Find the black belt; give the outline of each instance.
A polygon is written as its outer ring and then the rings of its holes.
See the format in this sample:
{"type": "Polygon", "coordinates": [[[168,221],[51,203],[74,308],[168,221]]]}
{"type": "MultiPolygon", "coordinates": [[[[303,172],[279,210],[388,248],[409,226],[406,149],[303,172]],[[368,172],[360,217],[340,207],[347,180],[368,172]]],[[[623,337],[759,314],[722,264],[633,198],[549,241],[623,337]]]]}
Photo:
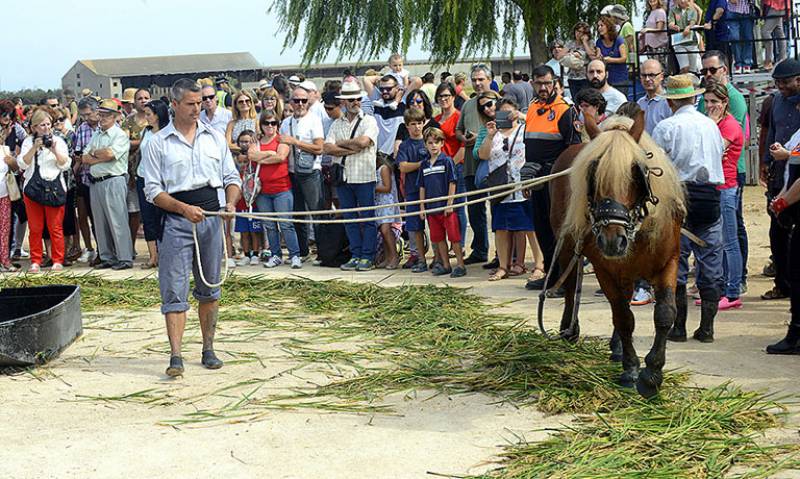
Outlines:
{"type": "Polygon", "coordinates": [[[100,177],[95,177],[91,175],[89,175],[89,179],[92,184],[96,184],[105,181],[109,179],[119,177],[124,175],[107,175],[100,177]]]}

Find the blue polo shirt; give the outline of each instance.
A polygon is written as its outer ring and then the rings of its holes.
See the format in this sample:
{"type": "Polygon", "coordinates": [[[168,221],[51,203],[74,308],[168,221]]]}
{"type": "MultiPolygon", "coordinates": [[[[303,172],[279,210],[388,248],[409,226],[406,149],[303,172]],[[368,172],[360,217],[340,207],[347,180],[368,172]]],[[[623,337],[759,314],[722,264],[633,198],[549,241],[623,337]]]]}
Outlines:
{"type": "MultiPolygon", "coordinates": [[[[426,191],[426,199],[446,197],[449,192],[449,187],[450,183],[457,183],[457,177],[454,163],[451,158],[441,152],[435,163],[431,163],[430,159],[427,158],[423,160],[421,168],[422,174],[418,178],[418,183],[419,187],[424,187],[426,191]]],[[[425,209],[440,208],[446,206],[447,200],[432,202],[426,203],[425,209]]]]}
{"type": "MultiPolygon", "coordinates": [[[[409,138],[400,144],[397,155],[397,160],[398,164],[403,162],[416,163],[421,162],[429,156],[422,139],[413,139],[409,138]]],[[[406,199],[418,199],[419,195],[419,178],[421,170],[419,169],[405,174],[404,187],[404,191],[406,199]]]]}
{"type": "Polygon", "coordinates": [[[724,10],[725,12],[721,18],[713,26],[713,28],[710,34],[714,35],[714,39],[718,41],[727,41],[729,38],[729,28],[726,20],[728,9],[728,4],[727,0],[711,0],[706,10],[705,17],[705,22],[711,22],[716,9],[720,8],[724,10]]]}

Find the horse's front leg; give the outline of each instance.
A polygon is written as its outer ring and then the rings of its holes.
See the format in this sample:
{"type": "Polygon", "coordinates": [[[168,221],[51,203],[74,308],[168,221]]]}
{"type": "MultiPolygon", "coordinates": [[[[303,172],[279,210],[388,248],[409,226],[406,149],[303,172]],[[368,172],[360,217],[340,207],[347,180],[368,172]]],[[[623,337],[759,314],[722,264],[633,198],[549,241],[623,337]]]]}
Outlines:
{"type": "Polygon", "coordinates": [[[600,284],[612,308],[612,318],[615,332],[618,336],[622,346],[622,359],[623,371],[619,382],[624,387],[633,387],[638,379],[640,362],[635,350],[632,339],[635,323],[634,316],[630,308],[630,298],[633,292],[633,282],[619,283],[618,278],[613,278],[595,264],[596,274],[600,284]]]}
{"type": "Polygon", "coordinates": [[[656,302],[654,313],[655,336],[652,348],[645,358],[646,368],[641,371],[637,383],[637,391],[647,399],[656,395],[663,381],[663,368],[665,363],[667,335],[675,320],[677,314],[675,293],[677,269],[677,259],[669,262],[654,283],[656,302]]]}
{"type": "MultiPolygon", "coordinates": [[[[573,325],[573,317],[574,311],[577,306],[575,303],[575,292],[577,287],[576,268],[582,268],[582,258],[579,258],[573,268],[571,268],[563,284],[565,304],[559,329],[561,338],[573,342],[578,340],[580,332],[579,321],[577,315],[573,325]]],[[[574,244],[570,241],[565,241],[558,259],[560,277],[569,267],[574,255],[574,244]]]]}

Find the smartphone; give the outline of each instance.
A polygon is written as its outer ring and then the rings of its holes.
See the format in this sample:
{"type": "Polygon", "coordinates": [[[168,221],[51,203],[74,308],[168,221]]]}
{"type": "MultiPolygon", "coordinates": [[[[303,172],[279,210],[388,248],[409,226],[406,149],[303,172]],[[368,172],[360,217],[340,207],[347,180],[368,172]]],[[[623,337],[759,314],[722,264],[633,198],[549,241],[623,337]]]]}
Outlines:
{"type": "Polygon", "coordinates": [[[501,110],[496,112],[495,121],[496,127],[499,129],[509,129],[513,127],[512,122],[510,118],[510,112],[501,110]]]}

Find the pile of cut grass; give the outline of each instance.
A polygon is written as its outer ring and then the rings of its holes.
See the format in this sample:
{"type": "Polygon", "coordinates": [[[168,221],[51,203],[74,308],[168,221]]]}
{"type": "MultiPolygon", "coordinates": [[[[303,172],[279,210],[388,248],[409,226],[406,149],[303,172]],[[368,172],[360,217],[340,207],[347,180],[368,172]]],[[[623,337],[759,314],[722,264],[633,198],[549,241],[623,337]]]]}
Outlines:
{"type": "MultiPolygon", "coordinates": [[[[292,333],[280,346],[297,361],[292,373],[311,366],[337,380],[276,395],[267,393],[264,386],[276,377],[254,378],[189,398],[175,398],[162,391],[151,390],[112,397],[85,397],[80,400],[135,402],[151,405],[189,404],[193,411],[163,424],[186,426],[261,420],[276,409],[300,409],[371,414],[393,412],[384,399],[388,394],[418,390],[435,390],[446,394],[481,393],[494,397],[498,403],[534,406],[547,413],[576,413],[575,423],[555,430],[548,441],[510,445],[498,463],[499,467],[482,478],[593,477],[724,477],[736,467],[746,468],[741,477],[765,477],[785,469],[800,468],[798,445],[762,446],[757,442],[764,430],[782,424],[784,407],[780,401],[727,384],[707,390],[685,386],[685,374],[667,374],[660,396],[648,401],[615,385],[620,366],[609,362],[605,341],[585,339],[575,344],[546,340],[519,318],[496,313],[498,309],[465,290],[447,287],[411,286],[392,288],[335,281],[316,282],[297,279],[272,280],[231,276],[225,284],[220,318],[223,324],[253,341],[277,331],[292,333]],[[229,398],[223,406],[202,407],[208,398],[229,398]]],[[[82,288],[86,308],[142,309],[158,305],[157,282],[151,279],[108,282],[93,276],[19,278],[16,284],[46,284],[50,282],[77,282],[82,288]]]]}

